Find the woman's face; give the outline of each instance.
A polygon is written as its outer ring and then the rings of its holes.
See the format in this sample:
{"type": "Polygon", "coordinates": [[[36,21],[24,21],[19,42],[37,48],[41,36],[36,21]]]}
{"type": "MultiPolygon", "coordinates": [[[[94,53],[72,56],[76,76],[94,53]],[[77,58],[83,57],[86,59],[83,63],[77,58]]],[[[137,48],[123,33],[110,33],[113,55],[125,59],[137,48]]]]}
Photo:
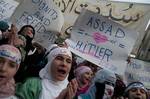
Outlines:
{"type": "Polygon", "coordinates": [[[93,75],[93,72],[92,71],[88,71],[84,73],[81,75],[80,81],[84,84],[86,84],[90,83],[93,75]]]}
{"type": "Polygon", "coordinates": [[[71,57],[70,57],[66,55],[59,54],[59,56],[58,54],[54,60],[53,59],[51,66],[52,64],[50,71],[51,69],[51,74],[53,79],[56,81],[62,81],[66,78],[70,71],[72,63],[72,61],[71,57]]]}
{"type": "Polygon", "coordinates": [[[18,64],[6,58],[0,57],[0,85],[6,83],[9,79],[13,78],[17,71],[19,66],[18,65],[18,64]]]}

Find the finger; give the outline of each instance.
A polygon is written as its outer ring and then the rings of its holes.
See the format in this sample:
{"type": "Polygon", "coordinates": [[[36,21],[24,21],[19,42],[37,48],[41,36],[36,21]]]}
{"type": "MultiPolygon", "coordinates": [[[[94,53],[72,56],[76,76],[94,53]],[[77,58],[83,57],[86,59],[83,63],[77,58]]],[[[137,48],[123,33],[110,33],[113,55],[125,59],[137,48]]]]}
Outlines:
{"type": "Polygon", "coordinates": [[[75,95],[77,93],[74,92],[72,84],[69,85],[68,95],[69,99],[72,99],[75,95]]]}
{"type": "Polygon", "coordinates": [[[78,84],[76,79],[73,79],[71,82],[74,92],[76,92],[78,87],[78,84]]]}

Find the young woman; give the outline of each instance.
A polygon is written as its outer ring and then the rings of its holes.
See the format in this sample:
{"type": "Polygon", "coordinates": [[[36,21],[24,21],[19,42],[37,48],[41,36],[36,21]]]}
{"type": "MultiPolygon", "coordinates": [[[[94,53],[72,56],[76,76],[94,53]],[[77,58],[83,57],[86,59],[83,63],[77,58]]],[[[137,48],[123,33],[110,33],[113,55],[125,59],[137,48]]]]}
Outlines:
{"type": "Polygon", "coordinates": [[[21,56],[20,52],[16,47],[9,45],[1,45],[0,48],[0,99],[16,99],[14,95],[15,93],[15,82],[13,78],[19,68],[19,67],[21,60],[21,56]]]}
{"type": "Polygon", "coordinates": [[[91,69],[92,68],[90,68],[87,66],[80,66],[75,70],[75,74],[78,84],[77,96],[80,94],[84,94],[88,89],[91,83],[91,81],[93,73],[91,69]]]}
{"type": "MultiPolygon", "coordinates": [[[[67,80],[69,72],[70,72],[72,60],[72,55],[70,51],[66,48],[57,46],[57,48],[55,45],[55,48],[51,47],[52,50],[50,52],[48,56],[48,62],[46,66],[41,70],[39,74],[40,78],[32,78],[27,80],[24,84],[20,85],[17,87],[16,96],[20,99],[56,99],[62,91],[66,88],[68,84],[68,80],[67,80]]],[[[77,86],[77,85],[75,81],[73,81],[69,83],[69,90],[70,90],[74,93],[76,92],[77,86]]],[[[63,96],[66,95],[66,90],[64,95],[64,93],[63,92],[63,96]]],[[[62,96],[61,98],[63,99],[62,96]]]]}
{"type": "Polygon", "coordinates": [[[104,69],[100,69],[96,74],[93,81],[91,86],[90,86],[88,91],[84,94],[80,94],[78,98],[79,99],[111,99],[112,95],[113,97],[115,82],[116,84],[116,77],[115,73],[112,72],[104,69]]]}

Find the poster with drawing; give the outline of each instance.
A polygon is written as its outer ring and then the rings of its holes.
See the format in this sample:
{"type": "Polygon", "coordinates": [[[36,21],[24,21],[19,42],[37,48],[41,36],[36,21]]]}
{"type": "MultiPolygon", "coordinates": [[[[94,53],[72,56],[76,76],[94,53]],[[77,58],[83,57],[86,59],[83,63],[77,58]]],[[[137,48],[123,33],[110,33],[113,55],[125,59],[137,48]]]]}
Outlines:
{"type": "Polygon", "coordinates": [[[118,74],[123,75],[126,67],[126,60],[132,49],[136,39],[137,39],[138,33],[132,30],[124,28],[124,27],[98,14],[91,11],[87,10],[84,9],[73,26],[71,34],[71,38],[66,40],[66,41],[69,46],[70,50],[74,53],[87,60],[103,68],[105,68],[113,71],[118,74]]]}
{"type": "MultiPolygon", "coordinates": [[[[35,28],[36,32],[35,37],[35,41],[36,41],[42,44],[47,42],[48,43],[50,42],[49,38],[51,38],[51,33],[56,33],[60,32],[62,27],[64,23],[64,18],[62,13],[57,6],[56,7],[52,0],[24,0],[19,6],[16,10],[11,18],[12,20],[16,20],[16,23],[18,27],[20,27],[27,24],[30,25],[31,25],[35,28]],[[44,40],[46,42],[40,42],[44,40]]],[[[43,47],[47,47],[49,45],[43,44],[45,45],[47,45],[43,47]]]]}
{"type": "Polygon", "coordinates": [[[131,59],[129,64],[127,64],[127,67],[125,73],[125,79],[127,83],[133,82],[134,81],[138,81],[143,82],[146,87],[150,89],[150,75],[149,77],[150,73],[150,62],[148,62],[136,59],[131,59]]]}
{"type": "Polygon", "coordinates": [[[18,5],[19,5],[19,3],[13,0],[0,0],[0,20],[7,20],[5,21],[9,20],[9,19],[18,5]]]}

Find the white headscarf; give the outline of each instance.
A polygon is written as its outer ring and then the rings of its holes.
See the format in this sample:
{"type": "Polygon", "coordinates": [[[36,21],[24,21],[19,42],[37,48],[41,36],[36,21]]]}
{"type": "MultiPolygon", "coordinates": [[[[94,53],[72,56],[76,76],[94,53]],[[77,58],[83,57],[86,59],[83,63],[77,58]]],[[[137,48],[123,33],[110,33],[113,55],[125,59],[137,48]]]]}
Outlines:
{"type": "Polygon", "coordinates": [[[40,96],[40,99],[54,99],[59,95],[61,91],[67,87],[68,82],[67,77],[68,79],[68,75],[65,79],[66,80],[60,81],[54,81],[51,74],[51,65],[52,61],[56,58],[56,56],[60,54],[65,55],[67,55],[72,58],[72,54],[71,53],[67,48],[61,47],[57,46],[59,47],[53,46],[56,48],[50,47],[52,49],[48,49],[51,50],[48,56],[48,62],[46,66],[41,70],[39,74],[40,78],[42,78],[42,92],[40,96]]]}

